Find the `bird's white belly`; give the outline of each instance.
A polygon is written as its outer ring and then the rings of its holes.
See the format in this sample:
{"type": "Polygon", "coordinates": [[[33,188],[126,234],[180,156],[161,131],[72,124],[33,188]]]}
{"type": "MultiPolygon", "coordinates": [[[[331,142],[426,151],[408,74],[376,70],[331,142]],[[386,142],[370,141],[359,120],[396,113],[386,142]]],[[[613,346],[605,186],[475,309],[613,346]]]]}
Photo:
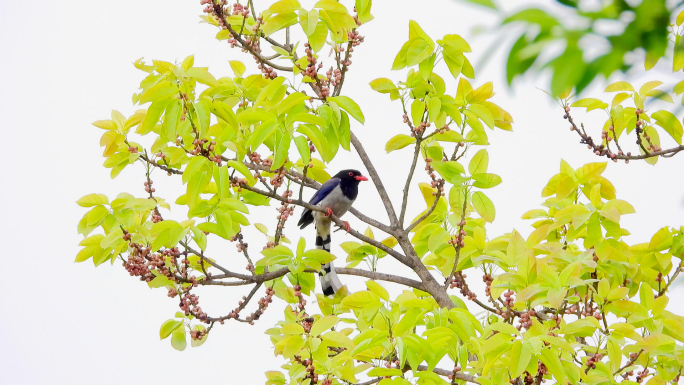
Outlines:
{"type": "MultiPolygon", "coordinates": [[[[332,190],[321,202],[320,201],[317,205],[324,208],[329,207],[333,212],[334,216],[340,217],[346,213],[350,208],[353,203],[353,201],[344,196],[339,186],[332,190]]],[[[317,219],[324,216],[324,213],[319,212],[315,212],[313,216],[317,219]]]]}

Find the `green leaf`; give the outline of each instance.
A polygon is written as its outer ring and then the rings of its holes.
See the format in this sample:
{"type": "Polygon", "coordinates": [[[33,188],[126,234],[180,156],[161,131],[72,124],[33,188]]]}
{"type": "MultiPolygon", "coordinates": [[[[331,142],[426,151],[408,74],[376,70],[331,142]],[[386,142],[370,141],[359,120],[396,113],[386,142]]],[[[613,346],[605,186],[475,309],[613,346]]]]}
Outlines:
{"type": "Polygon", "coordinates": [[[464,173],[464,168],[460,163],[453,161],[446,161],[448,162],[440,161],[432,161],[431,165],[441,176],[447,180],[452,180],[456,176],[458,176],[464,173]]]}
{"type": "Polygon", "coordinates": [[[332,101],[334,102],[347,112],[355,119],[364,125],[365,120],[364,116],[360,108],[357,103],[350,98],[346,96],[338,96],[336,97],[331,97],[327,98],[328,101],[332,101]]]}
{"type": "Polygon", "coordinates": [[[372,89],[380,93],[389,93],[397,89],[391,80],[386,78],[379,78],[374,80],[369,83],[372,89]]]}
{"type": "Polygon", "coordinates": [[[271,5],[268,9],[267,12],[272,14],[279,13],[292,12],[297,10],[301,8],[300,3],[296,0],[281,0],[271,5]]]}
{"type": "Polygon", "coordinates": [[[311,153],[308,142],[305,137],[299,136],[294,138],[295,144],[297,148],[301,158],[304,165],[308,165],[310,162],[310,157],[311,153]]]}
{"type": "Polygon", "coordinates": [[[282,101],[279,105],[277,115],[281,115],[285,113],[293,108],[298,104],[302,103],[302,102],[310,99],[310,97],[299,92],[294,92],[282,101]]]}
{"type": "Polygon", "coordinates": [[[326,39],[328,35],[328,30],[323,22],[319,21],[316,27],[315,31],[309,38],[309,42],[314,53],[317,53],[325,45],[326,39]]]}
{"type": "Polygon", "coordinates": [[[152,103],[148,109],[146,113],[142,123],[135,132],[139,134],[145,135],[153,130],[159,121],[161,114],[165,111],[168,101],[164,100],[157,100],[152,103]]]}
{"type": "Polygon", "coordinates": [[[542,349],[539,359],[545,364],[549,371],[558,381],[562,381],[566,380],[565,372],[557,353],[558,352],[547,349],[542,349]]]}
{"type": "Polygon", "coordinates": [[[360,309],[370,305],[380,305],[380,299],[376,294],[369,291],[361,291],[352,294],[346,297],[342,301],[342,306],[346,308],[355,309],[360,309]]]}
{"type": "Polygon", "coordinates": [[[339,318],[333,315],[327,315],[315,321],[310,330],[310,334],[313,336],[317,336],[330,329],[336,325],[339,321],[339,318]]]}
{"type": "Polygon", "coordinates": [[[178,88],[174,83],[168,82],[161,82],[151,87],[144,92],[140,97],[139,104],[143,104],[154,101],[161,98],[174,94],[178,92],[178,88]]]}
{"type": "Polygon", "coordinates": [[[84,207],[90,207],[103,204],[109,204],[107,196],[103,194],[89,194],[81,198],[76,202],[79,206],[84,207]]]}
{"type": "Polygon", "coordinates": [[[387,290],[379,284],[372,280],[368,280],[370,281],[366,281],[366,285],[369,290],[376,294],[381,298],[386,301],[389,301],[389,294],[387,290]]]}
{"type": "MultiPolygon", "coordinates": [[[[263,29],[265,37],[267,37],[274,33],[287,27],[296,24],[298,20],[297,14],[293,12],[289,12],[285,13],[281,13],[268,19],[268,21],[264,24],[263,29]]],[[[290,0],[282,0],[285,1],[292,1],[290,0]]],[[[298,10],[301,7],[297,7],[298,10]]]]}
{"type": "Polygon", "coordinates": [[[340,347],[348,349],[354,348],[354,344],[351,339],[344,334],[334,331],[330,331],[320,336],[323,340],[328,342],[332,346],[340,347]]]}
{"type": "Polygon", "coordinates": [[[661,110],[656,112],[651,115],[652,118],[656,119],[655,123],[663,128],[677,143],[681,145],[682,141],[682,136],[684,132],[682,125],[675,115],[668,111],[664,110],[661,110]]]}
{"type": "Polygon", "coordinates": [[[492,202],[484,193],[478,191],[473,193],[471,198],[473,206],[479,215],[486,221],[492,223],[495,217],[495,208],[492,202]]]}
{"type": "Polygon", "coordinates": [[[582,167],[576,170],[577,180],[581,183],[585,183],[589,182],[593,180],[597,177],[601,175],[606,168],[608,162],[597,162],[583,165],[582,167]]]}
{"type": "MultiPolygon", "coordinates": [[[[383,377],[402,376],[403,372],[399,369],[393,368],[390,369],[377,367],[379,368],[374,368],[367,372],[367,376],[372,377],[383,377]]],[[[381,385],[394,385],[395,381],[386,383],[381,385]]],[[[396,384],[402,385],[406,383],[402,380],[396,384]]]]}
{"type": "Polygon", "coordinates": [[[255,150],[267,139],[276,131],[276,122],[272,121],[266,121],[259,126],[249,137],[246,145],[255,150]]]}
{"type": "Polygon", "coordinates": [[[183,325],[183,321],[178,321],[173,319],[169,319],[163,323],[160,329],[160,339],[164,339],[168,337],[173,331],[177,329],[181,326],[183,325]]]}
{"type": "Polygon", "coordinates": [[[210,86],[214,86],[217,84],[216,80],[213,75],[209,73],[207,68],[201,68],[195,67],[188,70],[187,74],[198,82],[210,86]]]}
{"type": "Polygon", "coordinates": [[[323,134],[316,126],[308,124],[303,124],[298,127],[297,132],[301,133],[310,139],[318,151],[319,151],[324,162],[329,162],[335,155],[331,154],[327,140],[323,134]]]}
{"type": "Polygon", "coordinates": [[[654,235],[650,241],[649,246],[650,251],[658,252],[664,250],[668,248],[672,245],[672,236],[669,227],[663,227],[654,235]]]}
{"type": "Polygon", "coordinates": [[[245,177],[250,183],[254,183],[255,180],[252,174],[248,168],[243,163],[232,160],[231,160],[227,162],[227,166],[233,168],[245,177]]]}
{"type": "Polygon", "coordinates": [[[629,91],[634,92],[634,89],[630,83],[623,81],[619,81],[614,83],[613,83],[606,87],[604,91],[605,92],[612,92],[629,91]]]}
{"type": "Polygon", "coordinates": [[[246,69],[245,65],[242,62],[233,60],[234,61],[229,61],[229,63],[236,77],[242,77],[246,69]]]}
{"type": "Polygon", "coordinates": [[[306,11],[306,10],[302,8],[299,10],[300,24],[304,32],[308,36],[314,35],[319,19],[319,15],[318,10],[314,9],[310,11],[306,11]]]}
{"type": "Polygon", "coordinates": [[[514,376],[518,376],[523,373],[532,357],[532,349],[529,342],[521,343],[521,341],[515,340],[514,343],[511,356],[513,360],[517,360],[516,364],[512,365],[515,369],[514,376]],[[515,354],[516,352],[516,346],[519,346],[519,354],[515,354]]]}
{"type": "Polygon", "coordinates": [[[186,334],[184,329],[182,330],[176,330],[172,333],[171,340],[171,344],[173,348],[177,350],[182,351],[187,347],[186,334]]]}
{"type": "Polygon", "coordinates": [[[445,35],[440,44],[447,46],[454,50],[461,52],[471,52],[471,48],[467,41],[459,35],[453,34],[445,35]]]}
{"type": "Polygon", "coordinates": [[[320,8],[330,12],[341,13],[347,13],[347,10],[345,6],[336,1],[330,0],[319,0],[315,5],[316,8],[320,8]]]}
{"type": "Polygon", "coordinates": [[[571,107],[585,107],[588,112],[595,109],[604,109],[608,107],[608,104],[599,99],[593,98],[584,98],[576,101],[571,104],[571,107]]]}
{"type": "Polygon", "coordinates": [[[396,150],[401,149],[415,142],[415,137],[411,137],[407,135],[403,134],[399,134],[390,139],[386,144],[385,149],[387,153],[389,153],[396,150]]]}
{"type": "Polygon", "coordinates": [[[201,250],[206,250],[207,242],[207,238],[206,234],[197,227],[192,225],[191,230],[193,233],[193,238],[196,243],[201,250]]]}
{"type": "Polygon", "coordinates": [[[489,158],[488,153],[486,149],[481,149],[474,155],[469,164],[468,169],[471,175],[478,174],[486,173],[488,166],[489,158]]]}
{"type": "Polygon", "coordinates": [[[274,150],[274,159],[270,170],[275,170],[283,166],[287,160],[292,139],[289,133],[283,132],[285,133],[277,132],[276,137],[276,142],[274,150]]]}
{"type": "Polygon", "coordinates": [[[494,187],[500,184],[503,180],[498,175],[489,173],[478,173],[471,176],[474,181],[473,186],[476,187],[486,189],[494,187]]]}
{"type": "Polygon", "coordinates": [[[406,66],[409,67],[416,65],[428,58],[432,55],[433,51],[433,47],[425,40],[421,38],[414,38],[409,41],[410,44],[406,53],[406,66]]]}

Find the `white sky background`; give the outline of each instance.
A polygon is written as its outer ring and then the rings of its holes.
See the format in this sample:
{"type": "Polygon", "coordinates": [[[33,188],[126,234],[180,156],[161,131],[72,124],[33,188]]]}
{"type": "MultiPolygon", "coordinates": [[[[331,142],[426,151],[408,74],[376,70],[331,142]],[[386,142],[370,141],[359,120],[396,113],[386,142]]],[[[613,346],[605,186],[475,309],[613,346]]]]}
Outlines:
{"type": "MultiPolygon", "coordinates": [[[[127,274],[118,263],[94,268],[92,263],[73,264],[81,237],[76,232],[76,224],[85,211],[73,202],[92,191],[112,196],[123,191],[143,196],[143,168],[137,163],[112,181],[102,165],[101,131],[90,124],[95,120],[108,119],[113,108],[128,116],[140,107],[131,106],[131,97],[144,75],[130,64],[139,58],[175,61],[194,53],[196,66],[207,66],[216,77],[232,76],[227,60],[243,60],[251,74],[257,71],[250,58],[214,39],[217,29],[198,22],[202,7],[198,1],[119,0],[114,2],[64,1],[0,2],[0,70],[2,74],[0,162],[0,231],[4,236],[2,289],[0,311],[0,384],[141,384],[180,381],[257,384],[265,382],[264,371],[277,369],[284,362],[273,357],[271,345],[264,331],[282,316],[283,303],[276,300],[256,326],[234,323],[215,327],[205,345],[179,352],[172,349],[168,340],[158,341],[159,326],[177,311],[177,300],[168,299],[164,290],[152,290],[127,274]]],[[[497,94],[493,100],[511,113],[515,121],[513,134],[497,130],[490,134],[490,171],[503,176],[503,184],[487,192],[496,205],[497,219],[487,230],[490,238],[515,229],[527,234],[531,229],[519,216],[543,202],[540,193],[547,180],[558,171],[561,157],[575,167],[599,160],[578,143],[577,135],[570,132],[558,106],[534,86],[548,88],[547,77],[529,77],[518,84],[514,93],[505,87],[502,51],[498,51],[487,67],[476,74],[475,86],[493,80],[497,94]]],[[[451,1],[415,2],[393,0],[373,2],[374,20],[359,30],[367,41],[356,49],[343,92],[361,104],[367,121],[364,127],[354,122],[352,127],[370,154],[395,202],[399,201],[408,166],[410,149],[385,156],[384,143],[395,134],[406,133],[399,104],[371,90],[367,82],[379,77],[403,80],[403,73],[390,72],[392,61],[407,37],[408,19],[415,19],[434,39],[453,32],[466,37],[475,51],[470,57],[474,64],[494,40],[491,35],[474,39],[471,28],[483,22],[493,22],[487,12],[451,1]]],[[[646,163],[610,164],[605,174],[617,188],[618,197],[633,204],[638,213],[624,217],[622,225],[635,234],[625,239],[631,243],[646,242],[659,227],[684,225],[684,182],[681,171],[684,154],[649,167],[646,163]]],[[[204,309],[213,314],[226,314],[248,288],[201,293],[204,309]]],[[[356,208],[387,223],[378,195],[370,183],[363,184],[356,208]]],[[[342,152],[330,166],[330,172],[349,167],[364,169],[353,153],[342,152]]],[[[573,114],[598,136],[603,117],[599,111],[587,115],[576,109],[573,114]]],[[[160,173],[154,178],[159,195],[173,200],[179,190],[165,190],[171,183],[160,173]]],[[[411,196],[415,204],[407,217],[411,218],[425,207],[416,186],[411,196]]],[[[244,264],[232,247],[221,258],[244,264]]],[[[285,233],[294,241],[300,237],[291,220],[285,233]]],[[[441,68],[451,94],[457,83],[441,68]]],[[[353,289],[362,288],[362,280],[344,277],[353,289]]],[[[670,297],[674,303],[683,293],[680,285],[670,297]]],[[[351,216],[347,220],[358,229],[366,228],[351,216]]],[[[256,257],[260,242],[252,240],[252,255],[256,257]]],[[[337,232],[334,243],[352,238],[337,232]]],[[[382,260],[380,270],[389,271],[389,260],[382,260]]],[[[480,274],[472,274],[472,284],[480,285],[480,274]]],[[[272,227],[275,214],[261,221],[272,227]]],[[[521,6],[529,2],[510,2],[506,6],[521,6]]],[[[416,174],[425,181],[422,165],[416,174]]],[[[670,308],[683,315],[681,305],[670,308]]],[[[257,10],[267,6],[257,0],[257,10]]],[[[637,84],[655,77],[652,73],[637,84]]]]}

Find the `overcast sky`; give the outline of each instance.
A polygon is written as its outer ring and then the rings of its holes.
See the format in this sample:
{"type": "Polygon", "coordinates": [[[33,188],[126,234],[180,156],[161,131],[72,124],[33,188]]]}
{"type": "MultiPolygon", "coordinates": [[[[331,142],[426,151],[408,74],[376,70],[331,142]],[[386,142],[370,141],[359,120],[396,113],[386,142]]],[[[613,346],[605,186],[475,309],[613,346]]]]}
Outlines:
{"type": "MultiPolygon", "coordinates": [[[[2,295],[0,310],[0,384],[142,384],[186,381],[257,384],[265,382],[264,371],[277,369],[283,361],[274,357],[265,331],[282,316],[283,302],[276,302],[256,326],[232,323],[214,328],[206,344],[179,353],[171,348],[168,340],[158,341],[159,326],[177,311],[176,301],[128,276],[119,263],[94,268],[91,262],[73,264],[81,238],[75,226],[85,211],[73,202],[92,191],[112,196],[124,190],[142,196],[142,166],[135,165],[113,180],[102,166],[101,131],[90,124],[95,120],[108,119],[113,108],[128,116],[138,108],[130,103],[144,74],[131,65],[138,58],[178,61],[194,53],[196,66],[208,66],[215,77],[232,76],[227,60],[244,60],[252,74],[256,72],[250,58],[214,39],[216,29],[198,22],[202,7],[198,1],[169,0],[61,1],[0,2],[0,70],[2,74],[0,162],[0,233],[4,235],[2,295]]],[[[543,185],[559,169],[561,157],[575,167],[598,159],[577,143],[576,135],[570,132],[558,106],[534,86],[548,88],[546,76],[529,77],[517,83],[514,93],[505,87],[501,50],[483,70],[476,73],[475,85],[494,80],[496,95],[493,100],[511,113],[515,121],[513,134],[497,130],[490,135],[490,171],[502,175],[504,183],[487,193],[496,204],[497,220],[487,228],[490,238],[515,229],[527,235],[531,227],[519,218],[526,210],[539,207],[543,185]]],[[[371,90],[367,83],[379,76],[399,80],[404,74],[389,72],[394,57],[406,39],[409,19],[417,20],[432,38],[455,32],[467,38],[475,51],[471,56],[474,62],[493,44],[508,46],[508,40],[487,35],[476,39],[471,32],[476,25],[493,23],[487,12],[451,1],[374,1],[374,20],[359,30],[367,41],[356,50],[343,93],[360,103],[367,119],[365,125],[353,124],[352,129],[360,137],[395,200],[399,197],[408,166],[407,151],[384,155],[384,142],[402,131],[400,105],[371,90]]],[[[646,242],[660,227],[684,225],[684,180],[681,172],[684,154],[651,166],[644,163],[610,164],[605,174],[617,188],[618,197],[633,203],[637,214],[624,217],[622,224],[634,234],[625,239],[630,243],[646,242]]],[[[224,315],[245,292],[238,290],[201,291],[205,310],[224,315]]],[[[370,215],[384,219],[380,201],[369,182],[354,206],[370,215]]],[[[348,167],[364,168],[353,153],[343,152],[330,166],[331,172],[348,167]]],[[[596,136],[603,118],[600,111],[588,115],[575,110],[575,120],[586,122],[596,136]]],[[[411,192],[416,201],[409,218],[424,208],[417,189],[411,192]]],[[[613,80],[640,78],[639,83],[653,78],[636,73],[616,76],[613,80]]],[[[344,277],[353,289],[362,287],[362,281],[344,277]]],[[[456,84],[442,68],[452,95],[456,84]]],[[[289,237],[297,240],[299,234],[290,223],[289,237]]],[[[599,83],[586,93],[598,94],[603,87],[599,83]]],[[[270,2],[257,1],[257,9],[265,9],[270,2]]],[[[528,2],[507,2],[508,7],[519,7],[528,2]]],[[[338,232],[336,240],[352,240],[338,232]]],[[[362,229],[356,218],[345,218],[362,229]]],[[[172,187],[160,176],[158,184],[172,187]]],[[[383,260],[380,270],[392,268],[383,260]]],[[[231,248],[227,258],[238,258],[231,248]]],[[[672,296],[682,295],[681,285],[672,296]]],[[[672,309],[682,315],[682,307],[672,309]]]]}

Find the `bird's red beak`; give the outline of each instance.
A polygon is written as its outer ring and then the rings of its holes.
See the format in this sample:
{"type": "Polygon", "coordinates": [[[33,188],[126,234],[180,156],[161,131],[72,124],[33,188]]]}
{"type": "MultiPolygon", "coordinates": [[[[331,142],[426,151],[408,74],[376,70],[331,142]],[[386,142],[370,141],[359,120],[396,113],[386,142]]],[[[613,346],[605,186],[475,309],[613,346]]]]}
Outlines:
{"type": "Polygon", "coordinates": [[[357,176],[354,178],[358,181],[367,181],[368,179],[368,178],[362,175],[361,176],[357,176]]]}

